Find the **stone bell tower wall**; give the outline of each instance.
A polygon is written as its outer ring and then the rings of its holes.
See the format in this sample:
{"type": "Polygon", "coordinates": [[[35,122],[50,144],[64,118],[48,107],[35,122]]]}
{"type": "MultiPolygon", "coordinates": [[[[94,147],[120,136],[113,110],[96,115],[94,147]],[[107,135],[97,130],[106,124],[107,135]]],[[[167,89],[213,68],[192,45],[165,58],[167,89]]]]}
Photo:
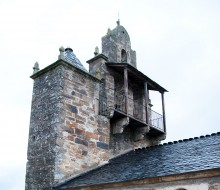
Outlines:
{"type": "Polygon", "coordinates": [[[109,61],[113,62],[117,62],[117,58],[118,60],[117,56],[119,55],[116,54],[117,50],[117,44],[116,44],[114,39],[111,39],[113,38],[109,35],[105,35],[107,36],[102,37],[102,52],[107,58],[108,56],[109,61]]]}
{"type": "Polygon", "coordinates": [[[115,62],[119,63],[124,62],[128,63],[134,67],[136,68],[136,52],[131,49],[131,45],[130,38],[128,33],[124,27],[120,25],[119,24],[116,28],[111,31],[110,29],[107,34],[108,35],[103,36],[102,39],[102,54],[103,54],[107,57],[109,62],[115,62]]]}
{"type": "Polygon", "coordinates": [[[28,190],[47,189],[51,189],[54,182],[54,174],[55,166],[56,150],[57,128],[62,125],[63,120],[60,116],[62,112],[61,101],[61,95],[63,88],[64,83],[64,79],[62,76],[63,71],[61,67],[57,67],[42,74],[34,79],[34,83],[32,101],[31,116],[30,121],[29,136],[28,147],[26,181],[26,185],[25,189],[28,190]]]}
{"type": "Polygon", "coordinates": [[[54,185],[93,168],[103,164],[109,160],[109,137],[110,131],[109,120],[104,116],[98,115],[98,102],[100,81],[89,74],[84,72],[64,61],[60,60],[53,64],[33,75],[34,83],[31,117],[29,134],[28,151],[28,158],[26,180],[26,189],[30,190],[43,189],[51,189],[54,185]]]}
{"type": "Polygon", "coordinates": [[[65,119],[61,126],[57,130],[58,134],[56,151],[58,152],[55,162],[55,181],[58,182],[77,175],[104,163],[109,160],[109,155],[108,151],[109,147],[109,129],[110,131],[109,120],[104,116],[98,115],[99,111],[99,93],[100,81],[86,73],[81,72],[77,69],[73,68],[64,67],[63,71],[64,81],[64,86],[61,97],[63,101],[62,103],[63,111],[61,117],[65,119]]]}
{"type": "MultiPolygon", "coordinates": [[[[104,80],[104,95],[106,99],[106,105],[107,113],[99,113],[102,114],[109,114],[111,108],[116,109],[115,104],[119,102],[116,101],[116,96],[120,95],[122,100],[124,97],[124,77],[119,73],[113,70],[106,65],[106,59],[104,59],[102,54],[100,54],[88,61],[89,65],[89,71],[92,75],[104,80]]],[[[130,150],[139,148],[146,147],[158,144],[160,141],[159,139],[146,136],[141,140],[136,140],[138,135],[142,134],[142,127],[141,125],[135,128],[130,126],[124,128],[123,132],[115,134],[113,131],[115,121],[110,117],[110,134],[109,132],[110,137],[109,152],[111,158],[117,156],[126,152],[130,150]]],[[[144,115],[146,115],[146,110],[144,106],[145,102],[144,96],[143,87],[135,83],[136,82],[129,81],[128,92],[129,99],[128,100],[128,114],[139,118],[144,120],[144,115]]],[[[115,113],[117,113],[113,112],[113,117],[115,113]]],[[[103,103],[101,101],[101,106],[103,103]]]]}

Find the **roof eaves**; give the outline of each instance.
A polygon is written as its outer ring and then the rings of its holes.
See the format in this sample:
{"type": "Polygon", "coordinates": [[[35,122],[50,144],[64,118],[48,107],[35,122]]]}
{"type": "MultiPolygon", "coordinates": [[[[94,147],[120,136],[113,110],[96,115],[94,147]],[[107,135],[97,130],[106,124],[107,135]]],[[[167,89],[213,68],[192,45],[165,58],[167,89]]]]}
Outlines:
{"type": "Polygon", "coordinates": [[[140,77],[147,81],[149,84],[162,93],[164,92],[168,92],[168,90],[167,90],[154,81],[144,74],[134,67],[128,63],[120,63],[110,62],[106,62],[106,65],[110,67],[127,67],[135,73],[140,77]]]}

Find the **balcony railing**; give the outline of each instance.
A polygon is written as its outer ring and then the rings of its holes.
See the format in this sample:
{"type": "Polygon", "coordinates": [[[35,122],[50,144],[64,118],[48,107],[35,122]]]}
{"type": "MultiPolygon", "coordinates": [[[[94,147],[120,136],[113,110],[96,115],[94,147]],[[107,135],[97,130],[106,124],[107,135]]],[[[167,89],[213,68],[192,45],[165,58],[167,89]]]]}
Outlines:
{"type": "Polygon", "coordinates": [[[160,114],[156,112],[151,109],[148,109],[149,117],[149,122],[150,126],[151,126],[158,129],[162,131],[164,131],[163,118],[164,117],[160,114]]]}
{"type": "MultiPolygon", "coordinates": [[[[127,112],[126,114],[125,105],[125,96],[122,90],[121,92],[119,92],[115,93],[114,108],[116,110],[143,122],[150,125],[150,127],[152,127],[161,131],[164,131],[163,120],[163,116],[149,108],[147,109],[145,105],[143,104],[143,100],[135,100],[131,98],[128,98],[128,105],[127,112]],[[147,112],[148,110],[148,115],[149,121],[147,121],[147,112]]],[[[109,104],[107,98],[103,96],[100,96],[99,105],[99,111],[101,115],[106,115],[108,114],[107,111],[110,106],[107,104],[109,104]]]]}

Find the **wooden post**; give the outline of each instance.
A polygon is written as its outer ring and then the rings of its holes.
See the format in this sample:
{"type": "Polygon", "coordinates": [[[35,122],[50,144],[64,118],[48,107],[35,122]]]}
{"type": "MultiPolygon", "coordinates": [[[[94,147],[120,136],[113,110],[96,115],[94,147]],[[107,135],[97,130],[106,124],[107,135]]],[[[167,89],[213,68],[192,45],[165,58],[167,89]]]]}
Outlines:
{"type": "Polygon", "coordinates": [[[147,82],[144,82],[144,93],[145,103],[146,117],[146,122],[148,125],[149,127],[149,112],[150,110],[148,108],[149,104],[148,106],[149,102],[149,95],[148,91],[147,82]]]}
{"type": "Polygon", "coordinates": [[[124,85],[125,99],[125,113],[128,114],[128,74],[127,67],[125,67],[124,70],[124,85]]]}
{"type": "Polygon", "coordinates": [[[165,108],[164,96],[164,92],[161,93],[162,103],[162,108],[163,118],[164,132],[166,132],[166,121],[165,108]]]}

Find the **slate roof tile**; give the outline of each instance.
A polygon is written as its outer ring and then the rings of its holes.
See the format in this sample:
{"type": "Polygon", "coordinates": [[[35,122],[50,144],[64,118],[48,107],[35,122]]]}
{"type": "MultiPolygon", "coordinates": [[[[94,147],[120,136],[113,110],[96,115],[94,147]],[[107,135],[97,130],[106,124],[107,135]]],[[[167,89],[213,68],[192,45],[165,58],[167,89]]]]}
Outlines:
{"type": "Polygon", "coordinates": [[[138,179],[149,178],[159,176],[164,176],[174,174],[179,174],[189,172],[199,171],[203,170],[210,169],[220,168],[220,133],[210,135],[202,136],[201,137],[183,141],[176,141],[172,145],[171,143],[165,144],[161,146],[157,146],[149,148],[145,148],[132,151],[118,157],[111,159],[108,164],[93,170],[80,176],[74,178],[58,186],[54,189],[63,189],[73,187],[101,184],[108,183],[112,183],[138,179]]]}
{"type": "Polygon", "coordinates": [[[64,54],[64,59],[68,62],[80,69],[86,72],[88,72],[85,68],[80,61],[73,52],[74,51],[70,48],[66,48],[64,54]]]}

